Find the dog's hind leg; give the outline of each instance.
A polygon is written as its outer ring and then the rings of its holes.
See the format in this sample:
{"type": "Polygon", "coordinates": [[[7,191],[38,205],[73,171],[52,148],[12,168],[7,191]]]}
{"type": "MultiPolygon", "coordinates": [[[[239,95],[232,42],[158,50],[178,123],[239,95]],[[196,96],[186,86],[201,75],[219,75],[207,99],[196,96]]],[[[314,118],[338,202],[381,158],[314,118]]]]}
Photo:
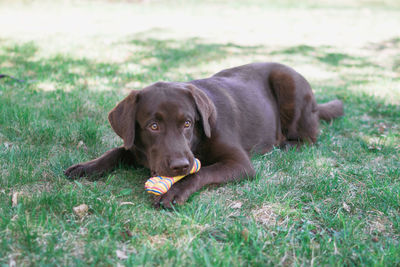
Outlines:
{"type": "Polygon", "coordinates": [[[312,143],[316,142],[318,131],[319,122],[317,106],[309,83],[298,73],[292,69],[285,66],[280,65],[271,70],[269,78],[269,83],[278,104],[280,123],[282,134],[285,137],[280,144],[285,145],[290,144],[290,146],[299,145],[305,143],[312,143]]]}

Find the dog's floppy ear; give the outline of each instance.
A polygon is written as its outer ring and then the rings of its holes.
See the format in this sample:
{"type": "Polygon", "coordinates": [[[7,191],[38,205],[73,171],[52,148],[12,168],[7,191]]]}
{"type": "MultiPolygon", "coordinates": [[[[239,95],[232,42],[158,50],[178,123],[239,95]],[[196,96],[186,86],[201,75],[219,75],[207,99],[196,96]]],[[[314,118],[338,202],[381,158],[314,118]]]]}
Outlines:
{"type": "Polygon", "coordinates": [[[124,147],[127,149],[131,149],[134,145],[135,132],[136,112],[136,105],[139,91],[132,91],[129,95],[115,106],[110,112],[108,116],[109,121],[113,129],[117,134],[119,136],[123,139],[124,143],[124,147]]]}
{"type": "Polygon", "coordinates": [[[216,108],[214,104],[211,100],[205,93],[195,86],[191,84],[189,84],[185,87],[189,89],[192,96],[195,102],[198,111],[201,117],[202,121],[203,129],[205,134],[209,139],[211,136],[211,128],[215,125],[217,116],[217,113],[216,108]]]}

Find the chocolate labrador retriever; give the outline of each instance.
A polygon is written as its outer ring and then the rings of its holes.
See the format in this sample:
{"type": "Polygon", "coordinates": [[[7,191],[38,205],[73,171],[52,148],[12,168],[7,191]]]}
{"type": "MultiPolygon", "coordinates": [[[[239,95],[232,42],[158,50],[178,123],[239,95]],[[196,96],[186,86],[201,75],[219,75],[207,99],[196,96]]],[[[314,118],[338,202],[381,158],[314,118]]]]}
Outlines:
{"type": "Polygon", "coordinates": [[[170,208],[173,203],[181,204],[186,201],[190,195],[204,186],[211,184],[219,184],[256,175],[249,156],[255,153],[266,153],[276,146],[290,146],[316,142],[318,132],[319,120],[330,120],[344,114],[342,101],[336,100],[323,104],[317,104],[309,83],[298,73],[291,68],[277,63],[254,63],[221,71],[209,78],[187,82],[158,82],[138,91],[133,91],[110,112],[108,117],[113,130],[123,139],[124,145],[110,150],[100,157],[91,161],[74,165],[67,169],[65,174],[71,178],[101,174],[117,166],[121,162],[148,167],[153,175],[175,176],[188,174],[195,157],[199,159],[203,166],[199,172],[188,176],[178,182],[165,194],[155,198],[155,204],[170,208]]]}

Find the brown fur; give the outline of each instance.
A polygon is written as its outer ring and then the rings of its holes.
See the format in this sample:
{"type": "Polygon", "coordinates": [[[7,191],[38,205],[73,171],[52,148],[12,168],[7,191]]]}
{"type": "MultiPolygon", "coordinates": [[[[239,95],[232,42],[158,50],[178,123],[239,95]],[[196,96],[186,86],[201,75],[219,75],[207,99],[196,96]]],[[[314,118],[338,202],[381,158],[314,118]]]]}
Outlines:
{"type": "Polygon", "coordinates": [[[136,110],[135,106],[136,98],[138,93],[137,91],[133,91],[110,112],[108,118],[111,125],[113,129],[117,134],[119,136],[124,140],[124,145],[126,149],[130,149],[134,146],[135,126],[135,121],[130,118],[135,118],[136,110]]]}
{"type": "Polygon", "coordinates": [[[289,67],[275,63],[254,63],[222,71],[209,78],[184,83],[170,82],[158,82],[139,91],[133,91],[110,112],[109,119],[112,128],[124,140],[124,146],[110,150],[99,158],[91,161],[71,166],[65,172],[68,177],[75,178],[87,175],[98,175],[112,169],[121,162],[149,168],[153,175],[175,176],[188,174],[195,157],[200,159],[203,166],[199,172],[188,176],[178,182],[165,194],[154,199],[155,206],[171,207],[172,203],[184,203],[192,193],[209,184],[218,184],[256,175],[249,157],[255,153],[266,153],[275,146],[297,145],[316,142],[318,133],[319,119],[330,120],[343,114],[342,101],[336,100],[317,106],[310,85],[301,75],[289,67]]]}
{"type": "Polygon", "coordinates": [[[317,105],[318,113],[319,118],[326,121],[329,121],[339,116],[343,116],[344,114],[343,109],[342,102],[338,100],[334,100],[327,103],[317,105]]]}
{"type": "Polygon", "coordinates": [[[271,71],[269,78],[272,88],[276,98],[279,110],[279,116],[281,124],[281,131],[285,134],[289,131],[290,126],[294,119],[295,111],[295,85],[291,75],[285,72],[278,69],[271,71]]]}

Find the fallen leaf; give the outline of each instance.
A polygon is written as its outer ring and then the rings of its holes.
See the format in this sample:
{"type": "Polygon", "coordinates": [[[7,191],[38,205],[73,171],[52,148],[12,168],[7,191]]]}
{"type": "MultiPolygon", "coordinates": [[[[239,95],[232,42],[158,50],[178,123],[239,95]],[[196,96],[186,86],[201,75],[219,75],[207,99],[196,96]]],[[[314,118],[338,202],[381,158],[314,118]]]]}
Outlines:
{"type": "Polygon", "coordinates": [[[8,149],[12,147],[14,145],[10,144],[12,143],[4,142],[4,145],[6,149],[8,149]]]}
{"type": "Polygon", "coordinates": [[[125,240],[126,240],[133,236],[132,232],[128,229],[124,229],[126,230],[120,232],[121,237],[125,240]]]}
{"type": "Polygon", "coordinates": [[[74,207],[73,210],[76,215],[81,218],[85,216],[87,213],[89,208],[88,207],[86,204],[81,204],[81,205],[74,207]]]}
{"type": "Polygon", "coordinates": [[[18,196],[22,194],[21,192],[14,192],[12,196],[12,207],[16,207],[18,204],[18,196]]]}
{"type": "Polygon", "coordinates": [[[11,258],[9,262],[9,265],[7,266],[12,267],[16,267],[17,266],[16,262],[14,258],[11,258]]]}
{"type": "Polygon", "coordinates": [[[122,260],[124,260],[128,258],[128,257],[125,252],[120,250],[116,250],[117,257],[122,260]]]}
{"type": "Polygon", "coordinates": [[[350,213],[351,209],[344,201],[343,203],[343,208],[346,212],[350,213]]]}
{"type": "Polygon", "coordinates": [[[230,208],[235,209],[240,209],[242,206],[242,202],[238,201],[234,202],[230,205],[230,208]]]}
{"type": "Polygon", "coordinates": [[[241,233],[242,236],[245,241],[247,241],[249,236],[249,230],[246,228],[244,228],[241,233]]]}
{"type": "Polygon", "coordinates": [[[87,147],[83,141],[82,140],[78,142],[77,149],[83,148],[86,152],[87,148],[87,147]]]}
{"type": "Polygon", "coordinates": [[[380,151],[383,149],[381,147],[375,144],[372,144],[368,146],[368,149],[371,151],[380,151]]]}

